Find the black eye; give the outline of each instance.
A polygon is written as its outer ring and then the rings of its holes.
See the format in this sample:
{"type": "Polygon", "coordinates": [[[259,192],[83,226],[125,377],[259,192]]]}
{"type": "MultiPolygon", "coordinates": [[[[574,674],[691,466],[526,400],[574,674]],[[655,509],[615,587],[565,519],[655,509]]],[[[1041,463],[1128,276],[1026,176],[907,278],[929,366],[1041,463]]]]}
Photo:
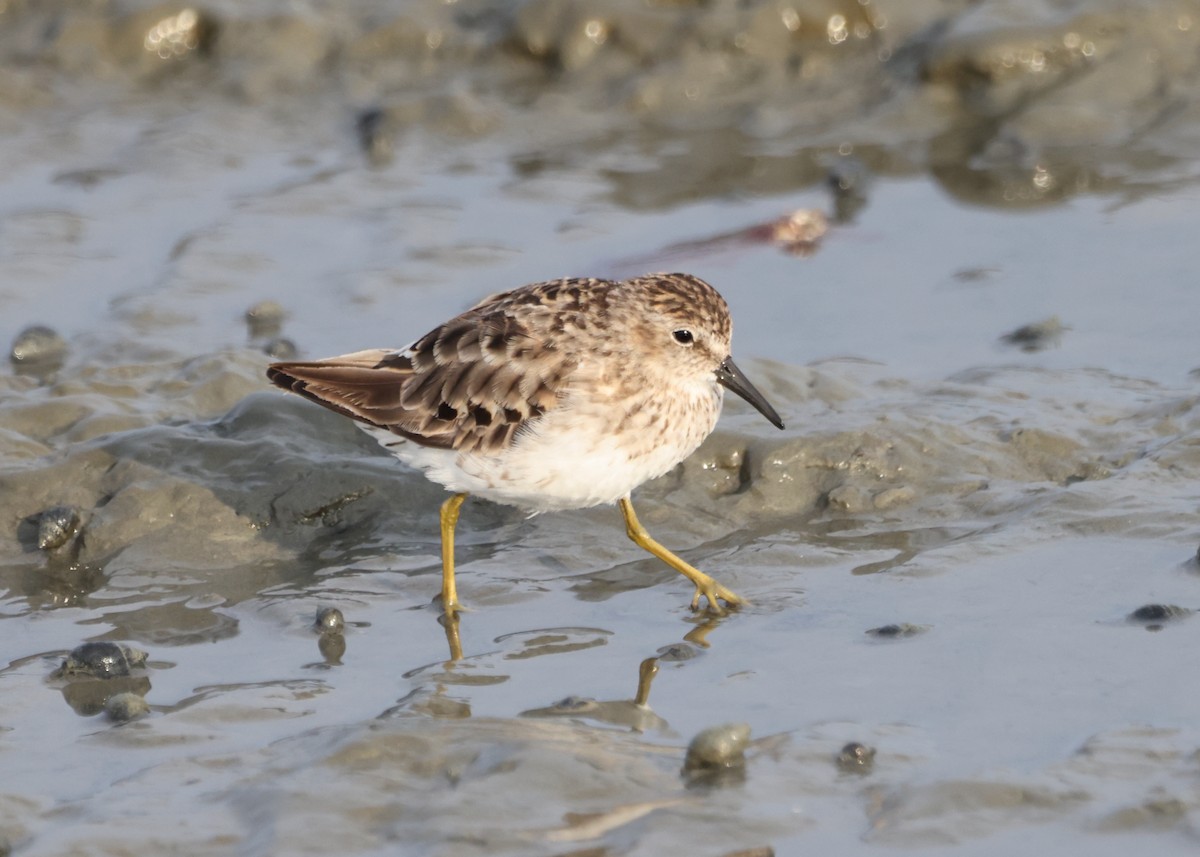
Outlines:
{"type": "Polygon", "coordinates": [[[683,345],[691,345],[694,341],[694,337],[691,331],[686,329],[680,329],[673,332],[674,339],[679,343],[683,345]]]}

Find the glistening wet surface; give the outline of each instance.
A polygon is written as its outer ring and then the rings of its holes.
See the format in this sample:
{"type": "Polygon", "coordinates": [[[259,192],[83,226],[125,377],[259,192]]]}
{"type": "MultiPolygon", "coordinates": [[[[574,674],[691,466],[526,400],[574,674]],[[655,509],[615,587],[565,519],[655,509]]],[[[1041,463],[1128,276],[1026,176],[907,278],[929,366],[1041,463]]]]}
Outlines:
{"type": "Polygon", "coordinates": [[[161,853],[517,855],[880,854],[900,848],[960,854],[1193,854],[1200,836],[1197,507],[1200,464],[1193,249],[1197,207],[1195,4],[878,4],[696,4],[458,3],[297,12],[291,7],[8,4],[0,13],[0,339],[18,352],[0,382],[0,852],[28,855],[161,853]],[[633,496],[650,533],[751,602],[721,620],[689,613],[687,582],[631,544],[611,507],[539,516],[469,500],[458,527],[462,659],[452,662],[437,607],[441,489],[397,463],[345,420],[268,387],[265,350],[311,357],[407,342],[490,292],[561,275],[629,275],[662,268],[689,270],[715,284],[732,305],[737,360],[783,414],[784,434],[737,400],[696,456],[633,496]],[[769,226],[804,208],[824,213],[830,227],[811,247],[790,246],[769,226]],[[688,744],[711,727],[705,756],[688,744]]]}

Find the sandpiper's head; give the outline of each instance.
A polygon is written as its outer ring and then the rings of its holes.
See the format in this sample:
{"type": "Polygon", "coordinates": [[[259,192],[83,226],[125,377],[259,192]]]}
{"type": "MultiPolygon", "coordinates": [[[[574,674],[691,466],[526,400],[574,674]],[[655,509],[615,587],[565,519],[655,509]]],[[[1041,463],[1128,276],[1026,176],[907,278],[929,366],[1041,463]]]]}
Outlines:
{"type": "Polygon", "coordinates": [[[638,305],[643,314],[636,324],[641,347],[652,353],[664,373],[679,379],[716,380],[751,404],[772,423],[782,429],[783,423],[775,410],[732,361],[731,350],[732,323],[727,303],[711,285],[690,274],[671,273],[648,275],[631,279],[626,283],[639,293],[638,305]]]}

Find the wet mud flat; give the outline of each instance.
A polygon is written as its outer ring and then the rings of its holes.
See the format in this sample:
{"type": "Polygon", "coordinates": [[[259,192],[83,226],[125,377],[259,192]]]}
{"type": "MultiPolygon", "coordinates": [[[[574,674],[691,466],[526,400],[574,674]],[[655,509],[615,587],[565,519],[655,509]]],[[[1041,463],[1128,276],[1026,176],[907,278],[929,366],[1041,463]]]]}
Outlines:
{"type": "Polygon", "coordinates": [[[1195,767],[1194,694],[1177,671],[1188,650],[1197,573],[1189,498],[1200,461],[1186,438],[1200,417],[1195,395],[1102,375],[1010,369],[928,385],[907,384],[863,363],[837,361],[816,367],[758,366],[812,392],[797,399],[777,380],[772,392],[806,428],[781,441],[756,431],[752,413],[733,414],[694,458],[640,493],[655,531],[751,600],[742,612],[722,620],[689,614],[687,587],[624,542],[614,509],[526,518],[483,502],[466,507],[461,562],[463,660],[451,661],[431,598],[437,590],[436,490],[377,452],[351,427],[288,397],[251,392],[218,419],[149,425],[72,444],[51,466],[39,457],[4,469],[2,494],[27,533],[41,510],[77,509],[78,531],[60,545],[12,547],[3,564],[11,622],[25,625],[5,672],[6,756],[28,767],[27,787],[7,792],[9,827],[39,848],[230,847],[261,812],[277,820],[271,848],[302,851],[421,844],[437,853],[569,853],[569,845],[636,838],[639,849],[825,841],[922,845],[1000,841],[1039,826],[1102,848],[1105,832],[1185,839],[1195,767]],[[685,767],[687,741],[703,729],[728,723],[752,729],[738,763],[697,777],[685,767]],[[98,670],[69,669],[79,639],[120,643],[98,670]],[[47,759],[31,736],[67,735],[78,758],[47,759]],[[143,818],[150,800],[155,824],[112,840],[112,817],[143,818]],[[657,670],[638,691],[639,667],[650,658],[657,670]],[[55,799],[57,784],[70,780],[73,796],[55,799]],[[150,704],[129,717],[128,696],[150,704]]]}
{"type": "Polygon", "coordinates": [[[1196,622],[1200,415],[1190,245],[1197,208],[1196,62],[1200,15],[1193,4],[647,4],[455,3],[296,12],[288,5],[8,4],[0,14],[0,340],[14,352],[0,379],[0,826],[0,854],[213,853],[656,854],[878,853],[899,846],[984,854],[1031,848],[1063,854],[1192,853],[1200,808],[1196,622]],[[687,584],[628,543],[614,508],[535,517],[472,500],[460,520],[461,660],[452,660],[437,614],[439,489],[398,464],[345,420],[267,388],[268,360],[403,344],[491,291],[564,274],[634,274],[662,266],[692,270],[719,287],[734,307],[736,353],[789,425],[780,435],[736,402],[696,456],[637,493],[639,515],[655,537],[750,600],[724,619],[689,613],[687,584]]]}

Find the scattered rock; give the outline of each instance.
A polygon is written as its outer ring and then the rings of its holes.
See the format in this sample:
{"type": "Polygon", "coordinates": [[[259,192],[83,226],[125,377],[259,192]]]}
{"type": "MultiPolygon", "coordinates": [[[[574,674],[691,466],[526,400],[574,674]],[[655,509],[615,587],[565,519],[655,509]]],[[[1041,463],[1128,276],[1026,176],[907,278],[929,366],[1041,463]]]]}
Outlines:
{"type": "Polygon", "coordinates": [[[42,325],[34,325],[24,329],[15,337],[10,350],[10,360],[17,372],[37,376],[47,376],[60,369],[66,360],[68,349],[66,341],[52,328],[42,325]]]}
{"type": "Polygon", "coordinates": [[[64,660],[61,666],[55,673],[55,677],[87,676],[104,679],[129,676],[133,669],[144,667],[148,657],[147,652],[109,642],[102,641],[85,643],[76,647],[64,660]]]}
{"type": "Polygon", "coordinates": [[[105,701],[104,710],[107,716],[115,722],[122,723],[130,721],[149,712],[150,708],[143,696],[133,692],[123,692],[110,697],[105,701]]]}
{"type": "Polygon", "coordinates": [[[314,625],[315,630],[323,634],[335,633],[340,634],[344,631],[345,625],[344,615],[340,609],[333,607],[321,607],[317,609],[314,625]]]}
{"type": "Polygon", "coordinates": [[[868,629],[865,633],[871,636],[879,638],[902,638],[915,636],[924,633],[932,626],[909,623],[895,623],[868,629]]]}
{"type": "Polygon", "coordinates": [[[876,753],[875,749],[859,742],[849,742],[837,753],[836,762],[838,768],[845,772],[862,774],[868,772],[873,766],[876,753]]]}
{"type": "Polygon", "coordinates": [[[1023,351],[1029,353],[1040,351],[1060,343],[1063,333],[1071,328],[1062,324],[1058,316],[1053,316],[1042,321],[1022,326],[1002,335],[999,339],[1006,344],[1017,346],[1023,351]]]}
{"type": "Polygon", "coordinates": [[[385,110],[378,108],[371,108],[360,112],[355,124],[359,145],[371,166],[378,168],[389,164],[394,156],[394,148],[397,129],[394,117],[385,110]]]}
{"type": "Polygon", "coordinates": [[[1131,612],[1127,617],[1130,622],[1146,624],[1150,623],[1157,624],[1165,622],[1179,620],[1190,616],[1195,612],[1191,609],[1175,605],[1161,604],[1147,604],[1131,612]]]}
{"type": "Polygon", "coordinates": [[[751,734],[749,725],[744,723],[730,723],[708,728],[697,734],[689,744],[683,769],[684,776],[692,783],[707,785],[722,785],[744,779],[745,751],[751,734]]]}
{"type": "Polygon", "coordinates": [[[37,515],[38,523],[37,543],[40,550],[51,552],[65,545],[76,537],[80,529],[81,517],[78,509],[72,506],[56,506],[37,515]]]}

